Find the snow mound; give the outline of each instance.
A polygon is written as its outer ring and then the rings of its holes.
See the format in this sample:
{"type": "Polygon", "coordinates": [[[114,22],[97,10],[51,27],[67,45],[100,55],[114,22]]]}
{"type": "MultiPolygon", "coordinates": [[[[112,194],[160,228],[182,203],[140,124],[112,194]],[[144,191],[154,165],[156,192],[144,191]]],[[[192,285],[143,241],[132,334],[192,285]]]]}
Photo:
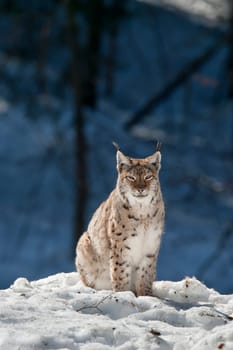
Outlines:
{"type": "Polygon", "coordinates": [[[9,289],[0,291],[0,349],[9,350],[19,349],[24,350],[34,349],[39,350],[48,349],[73,350],[77,349],[86,350],[101,350],[116,349],[121,350],[152,349],[173,349],[177,350],[188,349],[233,349],[233,295],[222,295],[213,290],[208,288],[195,278],[187,278],[178,282],[162,281],[154,282],[153,289],[154,297],[137,297],[131,292],[96,291],[83,285],[77,273],[61,273],[38,281],[30,282],[24,278],[18,278],[9,289]]]}

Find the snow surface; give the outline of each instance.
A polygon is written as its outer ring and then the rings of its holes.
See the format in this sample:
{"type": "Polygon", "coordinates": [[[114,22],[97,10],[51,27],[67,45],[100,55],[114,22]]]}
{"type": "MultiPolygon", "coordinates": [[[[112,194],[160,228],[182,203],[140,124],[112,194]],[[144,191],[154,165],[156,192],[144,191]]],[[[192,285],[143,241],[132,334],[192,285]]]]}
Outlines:
{"type": "Polygon", "coordinates": [[[232,325],[233,313],[233,295],[222,295],[213,290],[209,289],[195,278],[187,278],[178,282],[161,281],[153,283],[153,291],[154,297],[137,297],[131,292],[96,291],[83,285],[79,278],[78,273],[60,273],[38,281],[30,282],[25,278],[18,278],[10,288],[0,291],[0,349],[9,350],[49,349],[72,350],[78,349],[99,350],[117,349],[122,350],[147,349],[174,349],[178,350],[187,349],[233,349],[233,329],[232,325]]]}

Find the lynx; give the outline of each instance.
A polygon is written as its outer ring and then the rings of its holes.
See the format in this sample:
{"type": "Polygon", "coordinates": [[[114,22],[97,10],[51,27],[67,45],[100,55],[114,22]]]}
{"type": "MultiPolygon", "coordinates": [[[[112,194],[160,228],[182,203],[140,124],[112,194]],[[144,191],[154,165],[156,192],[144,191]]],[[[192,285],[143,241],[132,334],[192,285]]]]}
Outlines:
{"type": "Polygon", "coordinates": [[[164,224],[165,209],[159,182],[159,174],[161,159],[161,152],[156,150],[154,154],[143,159],[137,159],[126,156],[118,149],[116,154],[118,177],[116,186],[106,201],[101,204],[92,217],[87,230],[81,237],[77,245],[76,266],[84,285],[97,289],[110,289],[114,291],[133,291],[137,296],[152,295],[152,285],[155,277],[157,260],[164,224]]]}

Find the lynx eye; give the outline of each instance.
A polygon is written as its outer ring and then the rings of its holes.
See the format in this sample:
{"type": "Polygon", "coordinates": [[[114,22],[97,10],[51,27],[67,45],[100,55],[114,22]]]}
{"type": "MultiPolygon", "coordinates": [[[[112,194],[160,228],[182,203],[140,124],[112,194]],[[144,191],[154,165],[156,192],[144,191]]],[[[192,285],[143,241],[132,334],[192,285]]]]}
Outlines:
{"type": "Polygon", "coordinates": [[[145,181],[151,181],[153,179],[153,175],[146,175],[144,178],[145,181]]]}
{"type": "Polygon", "coordinates": [[[126,176],[126,178],[127,180],[132,182],[136,181],[136,177],[132,176],[126,176]]]}

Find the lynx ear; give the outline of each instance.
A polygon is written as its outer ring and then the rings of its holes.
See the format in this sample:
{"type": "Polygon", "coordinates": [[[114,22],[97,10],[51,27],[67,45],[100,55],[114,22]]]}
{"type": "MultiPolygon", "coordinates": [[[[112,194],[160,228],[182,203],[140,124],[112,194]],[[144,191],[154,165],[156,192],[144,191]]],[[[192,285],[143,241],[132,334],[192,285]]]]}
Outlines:
{"type": "Polygon", "coordinates": [[[118,166],[121,165],[130,165],[130,163],[128,157],[123,154],[120,150],[118,150],[116,156],[117,160],[117,164],[118,166]]]}
{"type": "Polygon", "coordinates": [[[148,157],[147,158],[147,159],[150,164],[155,166],[159,168],[157,169],[160,169],[161,158],[161,154],[160,151],[156,151],[154,154],[148,157]]]}

